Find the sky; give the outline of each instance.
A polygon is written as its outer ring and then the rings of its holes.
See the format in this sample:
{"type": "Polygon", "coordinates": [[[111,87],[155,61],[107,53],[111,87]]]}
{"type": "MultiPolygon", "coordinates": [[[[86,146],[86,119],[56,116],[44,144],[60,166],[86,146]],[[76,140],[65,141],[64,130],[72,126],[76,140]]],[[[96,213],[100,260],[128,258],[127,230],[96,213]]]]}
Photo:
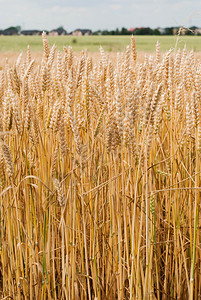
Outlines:
{"type": "Polygon", "coordinates": [[[201,28],[201,0],[73,0],[0,0],[0,29],[4,29],[11,26],[20,26],[24,29],[28,29],[51,30],[63,26],[69,32],[77,28],[96,30],[100,29],[102,30],[106,29],[110,30],[124,27],[128,29],[134,27],[149,27],[154,28],[161,27],[184,26],[189,27],[195,25],[201,28]]]}

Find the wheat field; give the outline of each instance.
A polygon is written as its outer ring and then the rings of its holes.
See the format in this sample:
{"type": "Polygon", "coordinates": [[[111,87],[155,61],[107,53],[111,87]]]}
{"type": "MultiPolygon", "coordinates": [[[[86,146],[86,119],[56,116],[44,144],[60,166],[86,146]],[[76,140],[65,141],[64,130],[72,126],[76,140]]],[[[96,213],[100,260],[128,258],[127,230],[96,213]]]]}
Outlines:
{"type": "Polygon", "coordinates": [[[134,37],[123,53],[119,53],[112,60],[101,46],[99,59],[93,59],[85,50],[75,55],[70,47],[57,52],[56,45],[50,47],[45,33],[43,33],[43,54],[39,61],[34,60],[29,46],[25,58],[20,55],[11,65],[7,60],[0,71],[0,233],[0,291],[2,299],[87,299],[91,300],[116,299],[199,299],[201,295],[201,241],[200,220],[201,126],[200,121],[201,99],[201,62],[194,54],[186,49],[172,49],[165,53],[160,52],[160,44],[156,43],[156,51],[139,62],[134,37]]]}

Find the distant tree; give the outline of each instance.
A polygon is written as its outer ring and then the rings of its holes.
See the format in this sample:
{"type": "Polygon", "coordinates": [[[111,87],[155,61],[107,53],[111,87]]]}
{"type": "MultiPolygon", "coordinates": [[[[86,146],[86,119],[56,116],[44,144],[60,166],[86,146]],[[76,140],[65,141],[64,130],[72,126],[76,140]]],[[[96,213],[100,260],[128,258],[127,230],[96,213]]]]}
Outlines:
{"type": "Polygon", "coordinates": [[[185,35],[189,35],[187,36],[191,35],[194,35],[194,31],[186,29],[188,30],[185,31],[185,35]]]}
{"type": "Polygon", "coordinates": [[[103,30],[102,33],[102,35],[109,35],[111,33],[107,30],[103,30]]]}
{"type": "Polygon", "coordinates": [[[194,31],[199,28],[195,26],[191,26],[189,29],[193,31],[194,31]]]}
{"type": "Polygon", "coordinates": [[[18,31],[17,27],[12,26],[10,27],[5,29],[3,32],[4,35],[18,35],[19,32],[18,31]]]}
{"type": "Polygon", "coordinates": [[[100,30],[96,30],[98,31],[95,31],[91,34],[96,35],[102,35],[102,31],[100,30]]]}
{"type": "Polygon", "coordinates": [[[153,35],[153,30],[151,28],[147,27],[145,28],[137,28],[135,32],[135,35],[153,35]]]}
{"type": "Polygon", "coordinates": [[[153,29],[152,34],[155,35],[161,35],[161,32],[157,29],[153,29]]]}
{"type": "Polygon", "coordinates": [[[195,35],[195,30],[198,28],[195,26],[190,27],[189,29],[187,28],[185,32],[185,35],[195,35]]]}
{"type": "Polygon", "coordinates": [[[5,31],[9,31],[12,30],[17,32],[18,31],[17,27],[11,26],[7,28],[6,27],[5,31]]]}
{"type": "Polygon", "coordinates": [[[18,29],[18,34],[20,34],[21,30],[21,26],[16,26],[17,31],[18,29]]]}
{"type": "Polygon", "coordinates": [[[115,35],[119,35],[120,33],[119,29],[117,28],[116,27],[115,34],[115,35]]]}
{"type": "Polygon", "coordinates": [[[59,30],[64,30],[62,31],[66,30],[62,27],[64,26],[60,26],[56,29],[59,30]]]}
{"type": "Polygon", "coordinates": [[[164,34],[167,35],[173,35],[173,29],[175,28],[171,27],[167,27],[169,28],[165,28],[165,30],[164,34]]]}
{"type": "Polygon", "coordinates": [[[128,30],[124,27],[122,27],[121,31],[121,35],[129,35],[130,34],[128,30]]]}
{"type": "Polygon", "coordinates": [[[66,35],[67,33],[67,31],[62,27],[64,26],[62,26],[58,27],[57,29],[55,29],[58,33],[60,35],[66,35]]]}

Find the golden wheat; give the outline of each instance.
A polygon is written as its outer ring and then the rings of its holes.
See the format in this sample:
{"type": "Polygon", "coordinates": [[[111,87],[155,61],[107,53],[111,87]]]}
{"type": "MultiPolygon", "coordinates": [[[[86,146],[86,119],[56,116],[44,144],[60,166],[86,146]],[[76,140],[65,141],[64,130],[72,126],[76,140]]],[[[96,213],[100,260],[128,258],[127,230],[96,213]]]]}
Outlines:
{"type": "Polygon", "coordinates": [[[55,45],[50,49],[46,34],[42,33],[44,52],[40,62],[33,60],[29,46],[25,57],[22,53],[11,67],[7,62],[0,72],[0,108],[2,115],[0,122],[0,221],[0,290],[2,298],[23,299],[170,299],[199,299],[201,292],[200,210],[201,134],[200,124],[201,74],[201,64],[194,54],[186,50],[172,49],[164,54],[160,50],[160,44],[156,44],[156,53],[138,61],[134,36],[124,53],[119,53],[112,61],[101,46],[100,59],[92,60],[86,50],[76,56],[70,47],[64,47],[64,52],[57,51],[55,45]]]}

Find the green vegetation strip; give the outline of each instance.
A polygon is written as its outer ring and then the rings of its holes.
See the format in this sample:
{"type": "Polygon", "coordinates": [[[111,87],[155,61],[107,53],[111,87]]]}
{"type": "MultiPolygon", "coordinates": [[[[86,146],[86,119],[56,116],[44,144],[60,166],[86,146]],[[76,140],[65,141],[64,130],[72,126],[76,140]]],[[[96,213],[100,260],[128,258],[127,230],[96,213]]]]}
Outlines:
{"type": "MultiPolygon", "coordinates": [[[[86,36],[81,37],[73,36],[61,36],[55,37],[49,36],[48,39],[50,45],[56,44],[58,50],[62,50],[63,46],[67,46],[71,45],[74,51],[80,51],[83,49],[87,48],[89,52],[98,52],[101,45],[106,51],[111,52],[116,52],[125,50],[125,48],[130,42],[130,36],[86,36]]],[[[188,50],[201,51],[201,37],[197,36],[135,36],[136,44],[138,51],[143,51],[150,52],[154,51],[157,40],[160,42],[161,47],[161,51],[166,51],[171,48],[175,48],[175,47],[183,49],[184,45],[186,44],[188,50]]],[[[0,53],[7,52],[11,52],[26,51],[28,45],[30,45],[32,51],[42,51],[43,47],[40,36],[0,36],[0,53]]]]}

